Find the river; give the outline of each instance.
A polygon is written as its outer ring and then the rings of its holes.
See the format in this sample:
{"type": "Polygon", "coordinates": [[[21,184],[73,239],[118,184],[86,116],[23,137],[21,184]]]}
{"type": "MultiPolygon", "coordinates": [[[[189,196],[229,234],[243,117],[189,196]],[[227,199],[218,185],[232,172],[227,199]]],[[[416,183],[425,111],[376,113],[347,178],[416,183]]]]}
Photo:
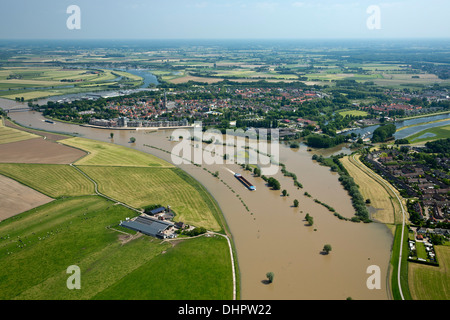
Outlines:
{"type": "MultiPolygon", "coordinates": [[[[407,128],[397,131],[394,135],[395,139],[402,139],[420,131],[430,128],[445,125],[450,123],[450,113],[446,113],[448,114],[443,114],[418,118],[395,122],[397,130],[404,127],[413,125],[413,127],[407,128]],[[428,122],[440,120],[444,120],[448,118],[448,121],[437,122],[433,123],[425,123],[428,122]]],[[[362,136],[367,134],[366,137],[371,138],[372,134],[380,125],[376,125],[363,128],[347,131],[341,134],[348,134],[352,133],[359,134],[362,136]]]]}
{"type": "MultiPolygon", "coordinates": [[[[241,278],[241,299],[345,299],[349,297],[356,299],[389,299],[386,281],[393,237],[385,225],[377,223],[365,224],[339,220],[325,208],[314,202],[314,197],[333,207],[343,216],[350,217],[354,214],[350,198],[340,184],[336,174],[312,161],[311,154],[303,144],[297,151],[281,144],[280,149],[280,161],[286,164],[287,171],[294,172],[305,188],[301,189],[294,187],[292,179],[283,176],[279,171],[275,176],[289,193],[288,197],[281,196],[281,192],[269,189],[261,179],[244,172],[239,165],[208,165],[210,172],[219,171],[220,180],[201,168],[183,163],[180,167],[204,185],[217,201],[229,226],[236,248],[241,278]],[[372,264],[381,268],[382,290],[369,290],[365,284],[369,275],[366,271],[372,264]],[[256,191],[251,192],[235,179],[230,171],[242,173],[256,186],[256,191]],[[265,274],[270,271],[276,275],[271,285],[264,284],[265,274]],[[307,226],[304,217],[308,212],[314,219],[314,227],[307,226]],[[328,243],[332,245],[332,252],[328,255],[321,254],[322,247],[328,243]],[[298,199],[300,203],[298,208],[293,207],[293,199],[298,199]],[[249,209],[248,212],[236,194],[240,196],[249,209]],[[236,193],[233,193],[221,180],[228,184],[236,193]],[[303,196],[306,190],[313,198],[303,196]]],[[[178,143],[169,141],[172,130],[162,130],[157,132],[126,130],[116,131],[112,142],[109,135],[110,130],[92,128],[58,122],[52,124],[44,122],[43,116],[35,111],[9,113],[11,118],[24,126],[56,132],[70,134],[131,147],[157,156],[172,163],[171,155],[143,145],[150,145],[170,151],[178,143]],[[129,144],[130,136],[136,137],[136,144],[129,144]]],[[[16,101],[0,100],[0,107],[17,105],[16,101]]]]}

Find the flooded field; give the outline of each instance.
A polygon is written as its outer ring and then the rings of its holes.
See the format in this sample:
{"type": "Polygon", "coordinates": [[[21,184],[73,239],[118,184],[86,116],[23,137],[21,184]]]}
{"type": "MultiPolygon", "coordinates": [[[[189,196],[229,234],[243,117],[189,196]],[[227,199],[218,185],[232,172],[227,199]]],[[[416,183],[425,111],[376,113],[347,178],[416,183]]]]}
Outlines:
{"type": "MultiPolygon", "coordinates": [[[[236,164],[224,165],[214,164],[200,167],[182,163],[180,167],[204,185],[217,201],[226,219],[236,247],[241,277],[241,299],[345,299],[349,297],[356,299],[389,299],[387,281],[392,235],[386,226],[377,223],[365,224],[339,220],[324,207],[314,202],[315,198],[333,207],[343,216],[352,217],[354,212],[349,196],[339,183],[337,174],[330,172],[329,168],[321,166],[310,159],[312,155],[304,145],[295,150],[280,145],[280,162],[284,163],[288,171],[295,173],[303,186],[302,190],[294,186],[292,178],[284,177],[280,171],[274,176],[281,182],[281,191],[271,190],[260,177],[256,177],[236,164]],[[370,275],[365,272],[370,265],[378,265],[381,270],[381,290],[368,290],[366,283],[370,275]],[[256,191],[250,191],[234,177],[233,172],[242,174],[256,187],[256,191]],[[274,282],[268,286],[264,281],[269,270],[274,273],[274,282]],[[307,212],[314,218],[314,225],[310,227],[304,219],[307,212]],[[325,244],[332,245],[332,251],[327,256],[321,252],[325,244]],[[289,196],[281,196],[282,189],[287,189],[289,196]],[[298,207],[293,206],[294,198],[300,202],[298,207]],[[218,179],[210,173],[219,172],[218,179]],[[311,198],[304,196],[305,191],[311,194],[311,198]]],[[[35,112],[19,112],[9,114],[16,121],[24,126],[70,134],[123,145],[153,154],[172,163],[171,155],[158,149],[170,151],[178,143],[169,141],[171,130],[154,132],[127,130],[115,131],[113,141],[109,135],[111,130],[90,128],[56,122],[52,124],[44,122],[42,116],[35,112]],[[130,137],[136,137],[136,143],[130,143],[130,137]]]]}

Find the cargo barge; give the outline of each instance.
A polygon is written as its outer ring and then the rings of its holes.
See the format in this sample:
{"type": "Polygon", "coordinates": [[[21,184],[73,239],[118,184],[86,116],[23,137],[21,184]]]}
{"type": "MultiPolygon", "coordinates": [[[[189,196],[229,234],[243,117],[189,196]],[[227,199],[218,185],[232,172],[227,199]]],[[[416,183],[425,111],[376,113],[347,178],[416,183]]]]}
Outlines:
{"type": "Polygon", "coordinates": [[[240,174],[236,173],[235,176],[238,180],[242,182],[250,191],[254,191],[256,190],[255,186],[254,186],[246,179],[240,174]]]}

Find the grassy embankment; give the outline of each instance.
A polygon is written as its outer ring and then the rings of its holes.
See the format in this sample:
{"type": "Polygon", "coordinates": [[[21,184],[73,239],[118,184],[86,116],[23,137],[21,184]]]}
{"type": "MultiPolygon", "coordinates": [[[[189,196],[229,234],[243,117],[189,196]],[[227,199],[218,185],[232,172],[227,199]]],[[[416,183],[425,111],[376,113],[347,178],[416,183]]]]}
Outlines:
{"type": "Polygon", "coordinates": [[[400,206],[397,199],[390,189],[377,179],[383,179],[359,161],[359,155],[355,155],[355,159],[351,156],[342,158],[341,161],[360,189],[361,193],[365,199],[370,199],[370,206],[376,211],[371,214],[372,218],[380,222],[390,225],[401,223],[402,219],[402,214],[400,206]]]}
{"type": "MultiPolygon", "coordinates": [[[[230,257],[226,239],[219,237],[190,239],[173,246],[150,237],[130,238],[134,232],[122,234],[108,227],[116,227],[120,220],[137,215],[134,211],[93,194],[93,184],[74,168],[68,165],[0,164],[0,170],[27,185],[59,199],[50,203],[3,221],[0,225],[0,266],[3,270],[0,283],[0,299],[90,299],[98,297],[105,299],[138,299],[142,298],[161,299],[232,299],[232,286],[230,257]],[[81,270],[82,290],[68,290],[66,286],[66,267],[77,264],[81,270]],[[142,276],[150,282],[142,282],[142,276]]],[[[172,168],[167,168],[159,159],[143,153],[137,156],[137,151],[131,150],[129,156],[123,148],[115,149],[113,145],[76,138],[68,143],[91,146],[90,150],[98,150],[81,159],[84,168],[123,169],[130,173],[134,170],[156,171],[153,177],[158,178],[158,173],[171,171],[181,189],[197,201],[186,204],[185,218],[189,219],[188,212],[196,212],[191,206],[206,200],[214,202],[208,195],[198,192],[198,186],[192,186],[172,168]],[[96,165],[103,162],[109,162],[104,167],[96,165]],[[102,154],[103,149],[108,155],[102,154]]],[[[151,184],[146,186],[154,197],[148,200],[150,205],[155,200],[161,200],[161,194],[168,194],[167,189],[151,189],[156,186],[151,184]]],[[[118,190],[125,179],[122,175],[120,179],[110,179],[97,182],[102,189],[104,183],[115,184],[107,187],[118,190]]],[[[123,172],[115,172],[111,174],[123,174],[123,172]]],[[[205,219],[210,223],[214,219],[205,219]]],[[[202,214],[213,214],[209,211],[202,214]]]]}
{"type": "MultiPolygon", "coordinates": [[[[391,255],[391,280],[390,282],[391,286],[391,290],[394,300],[402,300],[402,296],[398,285],[398,270],[402,228],[401,224],[396,226],[393,245],[391,255]]],[[[409,278],[408,267],[409,264],[407,260],[409,250],[407,241],[408,237],[407,238],[408,231],[407,226],[405,226],[402,250],[402,257],[400,275],[400,281],[404,300],[413,300],[410,292],[409,285],[408,276],[409,278]]]]}

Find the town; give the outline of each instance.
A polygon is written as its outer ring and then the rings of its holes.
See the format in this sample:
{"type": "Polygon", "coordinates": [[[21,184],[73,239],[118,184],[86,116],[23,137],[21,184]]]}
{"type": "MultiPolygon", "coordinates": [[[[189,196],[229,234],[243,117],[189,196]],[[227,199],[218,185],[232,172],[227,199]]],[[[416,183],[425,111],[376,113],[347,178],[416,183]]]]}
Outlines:
{"type": "Polygon", "coordinates": [[[289,129],[283,137],[300,137],[299,132],[305,131],[302,137],[312,132],[333,136],[356,128],[379,124],[384,121],[393,121],[400,120],[404,117],[448,111],[450,104],[449,92],[445,89],[437,90],[419,90],[413,94],[403,90],[387,90],[381,94],[383,99],[378,99],[380,93],[373,94],[374,103],[359,103],[342,93],[350,90],[341,87],[331,90],[292,87],[288,85],[273,84],[266,86],[254,85],[202,86],[193,86],[186,89],[172,88],[141,91],[126,95],[109,96],[58,102],[50,101],[44,106],[29,104],[32,108],[43,112],[45,117],[106,128],[144,128],[187,127],[200,120],[204,126],[225,129],[233,127],[244,128],[272,128],[289,129]]]}

